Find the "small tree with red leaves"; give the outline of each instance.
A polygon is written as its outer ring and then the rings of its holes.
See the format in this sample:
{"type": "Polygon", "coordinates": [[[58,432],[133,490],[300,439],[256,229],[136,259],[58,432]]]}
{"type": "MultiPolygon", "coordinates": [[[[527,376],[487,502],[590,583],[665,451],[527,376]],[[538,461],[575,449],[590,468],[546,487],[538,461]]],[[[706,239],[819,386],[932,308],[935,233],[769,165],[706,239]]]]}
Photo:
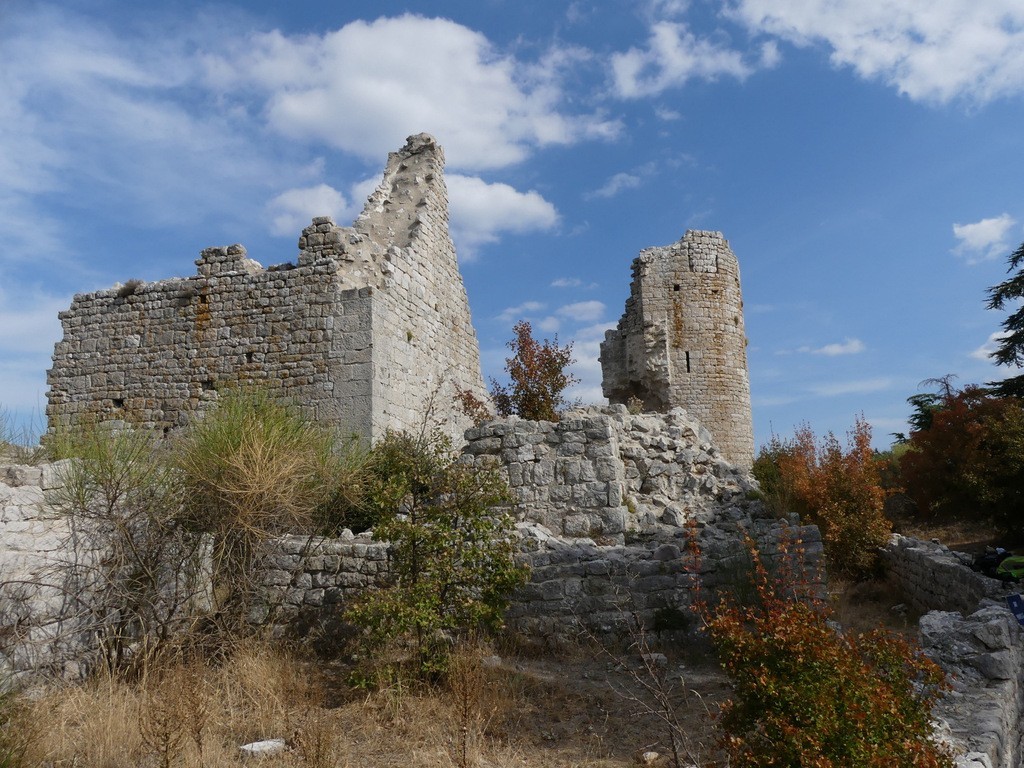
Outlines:
{"type": "Polygon", "coordinates": [[[564,393],[566,389],[580,381],[566,369],[575,362],[572,356],[572,343],[559,347],[557,337],[552,341],[539,342],[533,338],[531,323],[522,320],[513,327],[515,338],[506,343],[513,355],[506,359],[505,366],[510,382],[508,387],[491,378],[491,394],[498,416],[518,415],[524,419],[554,421],[559,420],[559,412],[570,404],[565,398],[564,393]]]}
{"type": "MultiPolygon", "coordinates": [[[[733,683],[733,699],[723,707],[720,722],[725,734],[722,743],[733,768],[779,768],[786,765],[819,768],[887,768],[892,765],[919,768],[952,768],[953,761],[947,750],[932,741],[931,710],[948,686],[942,670],[913,645],[895,633],[880,631],[863,634],[839,631],[831,621],[829,605],[813,597],[813,586],[799,569],[802,541],[782,542],[775,566],[771,571],[750,539],[746,540],[752,563],[753,598],[744,605],[726,594],[712,608],[701,598],[695,606],[714,642],[721,665],[733,683]]],[[[691,544],[697,558],[700,549],[691,544]]]]}
{"type": "Polygon", "coordinates": [[[820,526],[830,567],[848,576],[862,578],[871,576],[876,564],[878,548],[884,546],[891,531],[891,524],[883,513],[886,491],[883,487],[881,473],[882,466],[871,449],[871,426],[859,416],[849,437],[846,451],[832,432],[819,441],[808,424],[800,425],[792,439],[784,441],[774,437],[761,451],[754,465],[753,471],[767,497],[780,506],[779,512],[797,512],[802,520],[820,526]]]}

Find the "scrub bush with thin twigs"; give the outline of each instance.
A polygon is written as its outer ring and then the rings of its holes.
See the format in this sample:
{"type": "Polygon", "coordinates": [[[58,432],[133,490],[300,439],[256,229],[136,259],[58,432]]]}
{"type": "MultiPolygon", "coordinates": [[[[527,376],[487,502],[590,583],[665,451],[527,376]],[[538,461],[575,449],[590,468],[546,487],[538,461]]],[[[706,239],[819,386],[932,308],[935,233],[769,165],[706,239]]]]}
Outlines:
{"type": "Polygon", "coordinates": [[[58,487],[50,493],[50,503],[68,520],[70,560],[58,564],[62,588],[69,601],[66,622],[97,639],[102,662],[112,671],[145,661],[146,655],[189,624],[186,607],[198,593],[197,558],[201,548],[200,537],[183,527],[177,517],[181,502],[179,478],[168,463],[166,448],[149,433],[135,429],[117,429],[95,424],[52,435],[47,446],[52,456],[73,459],[62,465],[58,487]]]}

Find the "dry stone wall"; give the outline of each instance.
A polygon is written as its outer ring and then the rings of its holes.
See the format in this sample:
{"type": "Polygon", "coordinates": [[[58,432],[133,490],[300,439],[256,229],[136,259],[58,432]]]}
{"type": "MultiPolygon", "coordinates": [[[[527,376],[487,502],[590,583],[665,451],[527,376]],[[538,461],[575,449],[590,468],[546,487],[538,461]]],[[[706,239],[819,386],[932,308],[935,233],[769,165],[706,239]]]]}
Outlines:
{"type": "Polygon", "coordinates": [[[467,431],[466,456],[483,466],[498,464],[505,469],[515,499],[518,519],[539,523],[562,537],[589,537],[604,543],[622,543],[631,539],[675,534],[689,519],[714,517],[723,505],[742,499],[756,489],[748,473],[728,462],[720,453],[709,432],[680,407],[665,414],[632,414],[622,405],[571,410],[558,423],[512,419],[500,420],[467,431]]]}
{"type": "Polygon", "coordinates": [[[665,412],[680,406],[710,430],[725,459],[748,470],[753,462],[753,435],[742,299],[738,261],[720,232],[690,230],[674,245],[645,249],[633,262],[630,296],[617,328],[607,332],[601,348],[604,393],[611,403],[626,403],[635,398],[643,403],[644,410],[665,412]]]}
{"type": "MultiPolygon", "coordinates": [[[[668,622],[676,630],[688,621],[695,577],[708,589],[735,589],[743,583],[750,566],[742,536],[751,535],[769,560],[778,555],[780,540],[798,540],[812,568],[820,563],[822,542],[815,527],[791,528],[769,516],[753,495],[750,477],[722,460],[707,433],[680,409],[665,415],[632,415],[622,406],[576,410],[558,424],[509,419],[471,430],[463,460],[502,468],[513,482],[520,540],[519,559],[531,567],[531,581],[514,596],[508,615],[509,628],[531,645],[558,646],[577,641],[582,633],[618,632],[627,616],[636,616],[649,628],[668,622]],[[702,555],[696,564],[688,554],[687,543],[691,531],[697,535],[702,555]]],[[[3,512],[0,527],[0,663],[19,675],[37,671],[71,675],[83,669],[97,638],[89,625],[75,623],[88,596],[70,589],[60,570],[81,561],[82,549],[66,519],[53,506],[60,467],[0,467],[0,498],[3,512]]],[[[277,636],[335,630],[344,608],[354,594],[379,584],[388,572],[388,544],[348,532],[335,540],[292,535],[268,542],[259,576],[263,599],[253,605],[249,619],[277,636]]],[[[210,606],[189,593],[188,604],[198,611],[210,606]]]]}
{"type": "MultiPolygon", "coordinates": [[[[506,474],[512,489],[520,543],[518,560],[530,567],[530,581],[514,595],[507,616],[508,628],[526,643],[543,647],[562,647],[579,641],[582,636],[621,632],[631,616],[648,628],[693,629],[691,607],[697,578],[708,591],[744,589],[751,565],[744,538],[750,536],[771,568],[783,557],[783,543],[799,553],[805,574],[823,590],[822,542],[817,527],[791,525],[770,516],[755,496],[751,476],[722,459],[707,432],[680,408],[666,414],[630,414],[623,405],[572,410],[556,423],[507,418],[467,430],[463,459],[482,467],[497,467],[506,474]],[[689,536],[696,535],[701,554],[697,563],[689,553],[689,536]]],[[[366,534],[354,537],[337,540],[287,539],[280,555],[272,554],[265,613],[276,634],[284,634],[295,615],[325,627],[334,623],[351,591],[366,588],[387,573],[386,547],[366,534]]]]}
{"type": "Polygon", "coordinates": [[[1024,758],[1024,631],[1007,607],[1004,596],[1018,592],[1021,585],[1001,583],[969,569],[970,556],[953,552],[941,544],[894,535],[884,554],[887,569],[909,603],[927,612],[920,621],[922,648],[948,672],[953,688],[935,710],[947,736],[958,751],[958,768],[1016,768],[1024,758]]]}
{"type": "Polygon", "coordinates": [[[390,155],[383,180],[352,227],[338,227],[327,217],[317,218],[301,233],[297,261],[264,268],[239,245],[203,250],[194,277],[146,283],[135,281],[108,290],[75,296],[70,309],[60,314],[64,335],[56,347],[49,382],[47,415],[51,431],[89,421],[122,421],[167,433],[218,397],[219,390],[236,383],[255,384],[301,405],[310,416],[371,440],[389,429],[417,429],[427,414],[457,438],[468,423],[454,404],[454,393],[465,389],[486,398],[468,303],[449,233],[443,151],[429,135],[411,136],[404,149],[390,155]]]}

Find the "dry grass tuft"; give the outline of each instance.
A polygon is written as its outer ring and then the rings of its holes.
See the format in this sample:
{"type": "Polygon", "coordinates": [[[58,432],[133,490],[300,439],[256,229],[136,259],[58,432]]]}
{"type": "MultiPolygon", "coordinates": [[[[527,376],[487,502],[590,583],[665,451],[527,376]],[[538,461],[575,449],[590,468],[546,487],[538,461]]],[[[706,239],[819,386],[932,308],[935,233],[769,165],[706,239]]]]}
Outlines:
{"type": "MultiPolygon", "coordinates": [[[[602,659],[496,659],[486,647],[472,647],[456,655],[448,687],[392,687],[368,693],[340,687],[330,681],[343,677],[345,671],[302,660],[281,651],[252,643],[239,648],[221,663],[177,662],[150,669],[135,683],[105,677],[82,686],[61,688],[27,704],[31,720],[40,728],[24,766],[127,768],[177,766],[185,768],[237,768],[241,763],[239,746],[256,740],[285,738],[288,750],[261,764],[286,767],[341,768],[364,766],[404,768],[568,768],[575,766],[618,768],[634,765],[636,754],[658,745],[661,728],[615,693],[610,676],[618,674],[602,659]]],[[[709,737],[710,725],[705,711],[680,714],[703,739],[709,737]]],[[[720,674],[706,679],[713,698],[722,691],[720,674]]]]}

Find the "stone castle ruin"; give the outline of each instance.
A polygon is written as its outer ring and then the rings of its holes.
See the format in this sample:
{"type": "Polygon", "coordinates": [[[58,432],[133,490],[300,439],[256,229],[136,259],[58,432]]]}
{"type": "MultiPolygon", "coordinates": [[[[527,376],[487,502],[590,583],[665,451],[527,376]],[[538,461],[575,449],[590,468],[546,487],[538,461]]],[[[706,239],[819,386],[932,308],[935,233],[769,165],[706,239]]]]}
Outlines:
{"type": "MultiPolygon", "coordinates": [[[[61,317],[64,334],[54,351],[46,411],[50,431],[85,422],[125,422],[167,434],[217,398],[219,390],[235,384],[254,384],[302,406],[309,416],[371,441],[388,429],[417,429],[427,413],[459,443],[468,421],[456,404],[455,393],[467,391],[486,401],[477,340],[449,231],[443,152],[432,137],[420,133],[390,157],[381,182],[352,227],[339,227],[327,217],[316,218],[299,236],[297,261],[263,268],[240,244],[203,250],[193,277],[125,285],[76,297],[61,317]]],[[[644,250],[634,262],[631,294],[617,329],[609,332],[601,347],[604,393],[614,405],[638,398],[646,411],[666,412],[681,406],[708,428],[725,458],[744,469],[753,463],[753,440],[738,263],[721,233],[688,231],[676,245],[644,250]]]]}
{"type": "MultiPolygon", "coordinates": [[[[555,647],[573,642],[580,632],[613,632],[627,611],[649,628],[666,616],[687,616],[696,580],[710,588],[734,589],[748,560],[742,537],[752,536],[766,561],[785,556],[784,542],[797,538],[811,567],[822,559],[821,534],[812,526],[790,526],[768,513],[749,474],[753,441],[738,261],[720,232],[689,231],[674,245],[645,249],[633,263],[632,289],[621,320],[602,343],[603,391],[612,405],[573,410],[557,424],[509,418],[473,427],[455,405],[453,395],[464,390],[486,399],[475,332],[449,232],[442,150],[431,137],[420,133],[390,157],[381,183],[350,228],[319,217],[301,233],[297,261],[263,268],[239,245],[203,250],[194,277],[126,285],[77,297],[61,317],[64,332],[50,369],[47,413],[50,431],[93,422],[128,423],[167,434],[212,403],[225,386],[250,383],[302,406],[309,416],[372,440],[388,429],[416,429],[429,420],[465,444],[463,461],[502,468],[513,493],[521,562],[530,565],[531,579],[512,598],[507,627],[532,644],[555,647]],[[686,555],[687,525],[696,533],[703,554],[698,564],[686,555]]],[[[30,467],[0,456],[0,676],[23,683],[41,675],[75,677],[85,673],[99,637],[93,607],[107,598],[100,585],[68,578],[104,555],[57,504],[70,460],[30,467]]],[[[941,712],[961,753],[957,768],[1012,768],[1024,753],[1024,660],[1021,630],[1001,602],[1000,586],[981,581],[943,549],[899,539],[886,550],[891,574],[921,609],[952,607],[961,613],[930,612],[921,621],[924,645],[958,679],[941,712]]],[[[388,542],[346,531],[337,539],[288,535],[267,541],[260,584],[264,601],[250,619],[276,638],[295,630],[307,616],[336,616],[353,594],[378,584],[388,571],[388,542]]],[[[213,578],[201,562],[188,564],[189,610],[204,611],[213,578]]]]}
{"type": "Polygon", "coordinates": [[[75,297],[70,309],[60,314],[64,335],[54,350],[46,411],[50,430],[74,426],[86,420],[124,422],[167,433],[217,397],[218,389],[235,384],[254,384],[302,406],[310,416],[372,441],[387,429],[419,429],[426,411],[452,435],[459,437],[469,422],[455,407],[453,393],[467,390],[485,399],[476,335],[449,231],[443,151],[429,135],[411,136],[402,150],[391,154],[381,182],[352,227],[339,227],[327,217],[317,218],[300,235],[296,262],[262,268],[240,245],[203,250],[194,277],[128,285],[75,297]]]}
{"type": "Polygon", "coordinates": [[[754,447],[742,299],[738,261],[720,232],[687,231],[681,240],[669,246],[645,249],[633,262],[631,292],[617,328],[607,332],[601,350],[604,395],[614,404],[639,399],[645,411],[665,412],[680,406],[708,428],[726,459],[749,470],[753,462],[754,447]]]}

